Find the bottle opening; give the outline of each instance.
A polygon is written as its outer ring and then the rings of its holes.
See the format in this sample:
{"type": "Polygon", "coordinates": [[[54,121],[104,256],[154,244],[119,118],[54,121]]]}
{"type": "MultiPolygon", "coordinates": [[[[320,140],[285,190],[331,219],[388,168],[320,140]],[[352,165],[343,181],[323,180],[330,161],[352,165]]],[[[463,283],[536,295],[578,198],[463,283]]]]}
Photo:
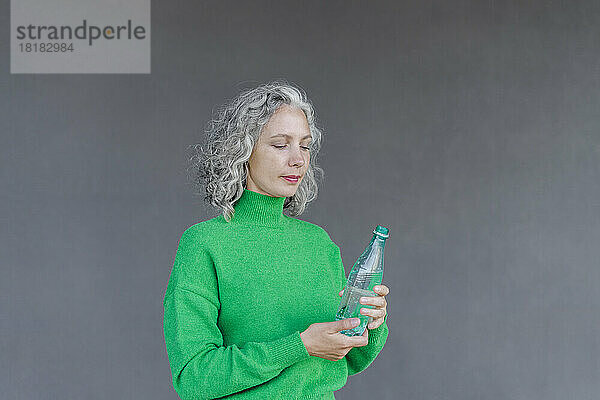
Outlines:
{"type": "Polygon", "coordinates": [[[374,229],[373,233],[383,238],[388,238],[389,236],[389,229],[383,226],[379,225],[374,229]]]}

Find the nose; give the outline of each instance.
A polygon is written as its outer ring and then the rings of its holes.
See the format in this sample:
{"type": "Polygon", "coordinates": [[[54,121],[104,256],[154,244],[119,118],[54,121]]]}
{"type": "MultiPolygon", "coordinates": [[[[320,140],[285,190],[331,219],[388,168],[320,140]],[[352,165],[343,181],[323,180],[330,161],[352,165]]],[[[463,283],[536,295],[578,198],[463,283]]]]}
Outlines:
{"type": "Polygon", "coordinates": [[[289,159],[288,164],[293,167],[300,167],[304,166],[305,162],[305,157],[302,151],[299,147],[293,147],[293,148],[289,153],[289,159]]]}

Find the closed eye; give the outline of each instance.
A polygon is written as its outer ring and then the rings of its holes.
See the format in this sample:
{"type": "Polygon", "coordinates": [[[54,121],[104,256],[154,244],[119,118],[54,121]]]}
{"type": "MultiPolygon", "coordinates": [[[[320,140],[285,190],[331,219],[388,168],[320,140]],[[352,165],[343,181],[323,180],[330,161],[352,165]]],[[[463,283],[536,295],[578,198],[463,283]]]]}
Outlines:
{"type": "MultiPolygon", "coordinates": [[[[287,146],[285,145],[273,145],[273,147],[280,149],[284,148],[287,146]]],[[[301,146],[302,149],[306,150],[310,150],[310,147],[308,146],[301,146]]]]}

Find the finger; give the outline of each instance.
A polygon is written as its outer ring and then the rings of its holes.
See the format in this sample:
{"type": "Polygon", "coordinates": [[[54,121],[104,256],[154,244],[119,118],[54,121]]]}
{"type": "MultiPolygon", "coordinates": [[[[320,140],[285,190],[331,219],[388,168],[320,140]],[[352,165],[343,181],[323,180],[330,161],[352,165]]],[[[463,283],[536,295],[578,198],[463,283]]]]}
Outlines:
{"type": "MultiPolygon", "coordinates": [[[[362,333],[364,334],[359,336],[346,337],[345,342],[347,347],[359,347],[364,346],[368,344],[368,333],[362,333]]],[[[365,329],[365,332],[368,330],[369,329],[365,329]]]]}
{"type": "Polygon", "coordinates": [[[359,301],[361,303],[360,304],[376,306],[377,307],[382,307],[386,305],[386,301],[384,297],[380,296],[376,296],[378,297],[361,297],[359,301]]]}
{"type": "Polygon", "coordinates": [[[343,289],[337,294],[340,296],[342,296],[343,290],[343,289]]]}
{"type": "Polygon", "coordinates": [[[380,318],[385,316],[386,312],[385,310],[381,309],[376,309],[362,308],[360,312],[361,314],[371,316],[375,318],[380,318]]]}
{"type": "Polygon", "coordinates": [[[389,294],[390,290],[386,285],[380,284],[382,285],[378,285],[373,288],[375,292],[382,296],[387,296],[385,295],[389,294]]]}
{"type": "Polygon", "coordinates": [[[381,319],[375,319],[370,323],[367,326],[368,329],[375,329],[380,326],[383,322],[383,318],[379,318],[381,319]]]}

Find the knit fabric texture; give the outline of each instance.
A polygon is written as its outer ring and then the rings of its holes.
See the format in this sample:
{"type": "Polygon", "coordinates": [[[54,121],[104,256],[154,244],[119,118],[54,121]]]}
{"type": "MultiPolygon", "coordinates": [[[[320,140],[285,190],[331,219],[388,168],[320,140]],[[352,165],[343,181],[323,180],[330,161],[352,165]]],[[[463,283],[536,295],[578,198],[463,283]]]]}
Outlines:
{"type": "Polygon", "coordinates": [[[353,348],[342,360],[332,361],[309,354],[299,335],[313,323],[334,321],[341,297],[337,294],[347,284],[340,249],[320,226],[282,214],[285,197],[273,197],[246,189],[234,207],[234,216],[228,223],[222,215],[193,225],[184,232],[180,240],[164,298],[164,334],[174,389],[182,400],[223,398],[232,399],[335,399],[333,392],[343,387],[349,375],[360,373],[371,364],[385,344],[388,334],[387,322],[369,331],[369,345],[353,348]]]}

